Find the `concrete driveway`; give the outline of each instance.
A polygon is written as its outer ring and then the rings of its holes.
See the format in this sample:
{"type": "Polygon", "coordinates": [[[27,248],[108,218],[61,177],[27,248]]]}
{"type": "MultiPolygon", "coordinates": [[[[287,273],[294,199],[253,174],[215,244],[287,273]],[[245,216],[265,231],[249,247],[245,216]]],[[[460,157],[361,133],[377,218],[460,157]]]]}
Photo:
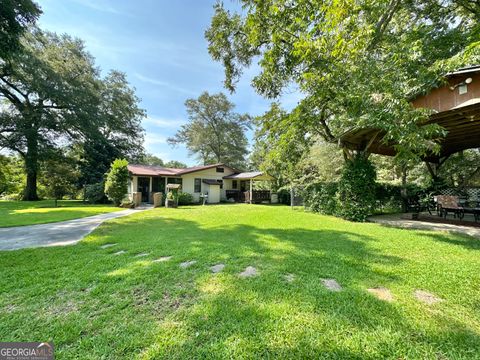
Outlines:
{"type": "Polygon", "coordinates": [[[5,228],[0,228],[0,251],[28,248],[56,246],[72,245],[77,243],[102,223],[107,220],[125,216],[149,209],[147,208],[141,208],[137,209],[129,209],[116,212],[108,213],[66,221],[53,223],[5,228]]]}

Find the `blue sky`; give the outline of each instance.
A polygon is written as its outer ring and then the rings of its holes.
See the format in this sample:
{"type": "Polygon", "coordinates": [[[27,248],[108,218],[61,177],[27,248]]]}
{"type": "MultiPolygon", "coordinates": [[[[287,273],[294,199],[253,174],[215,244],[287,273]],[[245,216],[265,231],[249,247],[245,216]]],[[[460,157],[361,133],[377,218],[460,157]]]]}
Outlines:
{"type": "MultiPolygon", "coordinates": [[[[177,160],[193,165],[197,163],[196,159],[188,156],[188,151],[183,147],[172,148],[166,142],[187,119],[184,103],[186,99],[198,97],[204,90],[213,93],[222,91],[228,93],[222,86],[223,76],[223,69],[221,65],[213,61],[208,54],[204,31],[208,28],[213,11],[214,0],[51,0],[37,0],[43,11],[39,24],[41,28],[59,33],[66,33],[83,39],[89,52],[96,58],[96,62],[105,74],[110,69],[116,69],[126,73],[129,81],[136,89],[137,95],[142,99],[141,106],[147,111],[147,119],[142,123],[146,131],[145,149],[165,160],[177,160]]],[[[228,96],[236,105],[236,111],[253,115],[260,115],[269,108],[269,102],[256,94],[250,85],[250,81],[256,69],[249,69],[240,82],[235,94],[228,96]]],[[[293,94],[282,100],[286,108],[291,108],[298,100],[298,96],[293,94]]],[[[238,1],[226,1],[226,5],[231,8],[239,7],[238,1]]]]}

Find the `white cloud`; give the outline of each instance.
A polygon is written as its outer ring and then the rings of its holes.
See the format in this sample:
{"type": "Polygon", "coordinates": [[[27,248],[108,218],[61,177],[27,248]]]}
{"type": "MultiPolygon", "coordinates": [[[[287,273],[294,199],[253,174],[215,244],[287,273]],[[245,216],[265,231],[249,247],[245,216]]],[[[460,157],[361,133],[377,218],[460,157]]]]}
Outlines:
{"type": "Polygon", "coordinates": [[[164,144],[168,143],[167,142],[167,138],[165,136],[153,133],[147,133],[145,137],[144,143],[146,147],[153,145],[164,144]]]}
{"type": "Polygon", "coordinates": [[[198,95],[197,93],[193,91],[176,85],[166,81],[160,80],[146,76],[143,75],[138,73],[134,74],[136,78],[143,82],[152,84],[158,86],[164,87],[174,91],[190,95],[198,95]]]}
{"type": "Polygon", "coordinates": [[[97,11],[108,12],[108,13],[117,14],[122,14],[124,13],[118,10],[118,9],[111,6],[106,2],[108,1],[90,0],[75,0],[73,1],[81,5],[97,11]]]}
{"type": "Polygon", "coordinates": [[[185,121],[181,119],[170,119],[158,117],[152,117],[148,116],[144,121],[144,123],[150,124],[160,128],[169,128],[176,129],[180,127],[181,125],[185,123],[185,121]]]}

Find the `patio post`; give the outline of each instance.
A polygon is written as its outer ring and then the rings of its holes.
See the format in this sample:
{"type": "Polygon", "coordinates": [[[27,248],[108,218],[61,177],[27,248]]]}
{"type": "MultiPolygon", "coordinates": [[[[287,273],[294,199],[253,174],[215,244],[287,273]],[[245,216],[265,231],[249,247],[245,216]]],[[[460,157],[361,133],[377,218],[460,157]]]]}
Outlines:
{"type": "Polygon", "coordinates": [[[250,179],[250,204],[252,204],[253,196],[253,179],[250,179]]]}

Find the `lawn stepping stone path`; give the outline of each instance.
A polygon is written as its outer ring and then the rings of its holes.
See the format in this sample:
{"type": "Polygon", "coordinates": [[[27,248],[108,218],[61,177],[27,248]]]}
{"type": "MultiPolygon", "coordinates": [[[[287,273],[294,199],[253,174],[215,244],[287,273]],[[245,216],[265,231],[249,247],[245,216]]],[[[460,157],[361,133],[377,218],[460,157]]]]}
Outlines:
{"type": "Polygon", "coordinates": [[[433,294],[423,290],[416,290],[414,293],[415,298],[420,301],[426,304],[430,305],[443,301],[443,299],[439,298],[433,294]]]}
{"type": "Polygon", "coordinates": [[[195,260],[191,260],[193,261],[182,262],[180,265],[181,268],[187,268],[196,263],[196,261],[195,260]]]}
{"type": "Polygon", "coordinates": [[[379,287],[375,288],[368,288],[367,291],[379,299],[384,301],[391,302],[394,300],[393,296],[389,289],[382,287],[379,287]]]}
{"type": "Polygon", "coordinates": [[[104,249],[112,247],[118,244],[116,243],[108,243],[110,244],[105,244],[99,247],[102,249],[104,249]]]}
{"type": "Polygon", "coordinates": [[[162,257],[161,257],[157,259],[153,260],[153,262],[164,262],[168,261],[173,257],[171,256],[164,256],[162,257]]]}
{"type": "Polygon", "coordinates": [[[290,274],[285,274],[284,277],[285,281],[289,282],[290,283],[294,281],[295,279],[295,275],[293,274],[288,273],[290,274]]]}
{"type": "Polygon", "coordinates": [[[257,275],[257,271],[256,268],[252,267],[253,266],[248,266],[243,272],[239,274],[239,276],[244,278],[249,277],[253,277],[257,275]]]}
{"type": "Polygon", "coordinates": [[[144,257],[149,255],[149,253],[140,253],[136,255],[134,256],[136,257],[144,257]]]}
{"type": "Polygon", "coordinates": [[[210,266],[210,270],[213,272],[211,273],[218,273],[222,271],[224,269],[225,265],[223,264],[219,264],[215,265],[211,267],[210,266]]]}
{"type": "Polygon", "coordinates": [[[114,253],[113,255],[121,255],[126,253],[126,251],[125,250],[121,250],[119,251],[114,253]]]}
{"type": "Polygon", "coordinates": [[[326,288],[331,291],[336,292],[342,291],[342,288],[340,284],[334,279],[321,279],[322,283],[325,287],[326,288]]]}

